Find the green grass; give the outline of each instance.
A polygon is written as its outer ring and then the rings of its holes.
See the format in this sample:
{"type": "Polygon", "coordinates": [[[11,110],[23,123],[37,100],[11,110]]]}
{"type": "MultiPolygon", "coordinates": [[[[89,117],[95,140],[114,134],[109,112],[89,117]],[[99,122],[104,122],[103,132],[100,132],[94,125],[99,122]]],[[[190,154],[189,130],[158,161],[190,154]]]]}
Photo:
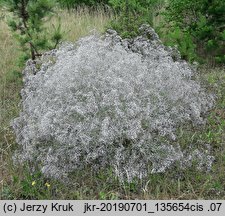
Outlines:
{"type": "MultiPolygon", "coordinates": [[[[194,127],[181,128],[177,131],[178,135],[178,142],[184,147],[190,144],[194,146],[201,145],[207,143],[211,145],[213,154],[215,158],[211,172],[199,171],[194,164],[189,169],[181,170],[175,167],[163,174],[150,174],[146,180],[136,180],[130,183],[120,184],[118,180],[113,174],[111,169],[103,170],[96,174],[93,174],[88,167],[84,170],[71,174],[70,180],[64,183],[43,177],[40,172],[32,174],[27,170],[28,165],[15,166],[12,161],[13,152],[17,146],[14,135],[10,127],[10,121],[14,118],[19,115],[20,107],[19,108],[20,97],[19,93],[22,87],[22,83],[21,72],[23,67],[18,62],[19,57],[22,55],[4,20],[0,20],[0,187],[0,199],[224,199],[225,197],[225,70],[221,68],[210,69],[206,67],[202,67],[199,72],[201,82],[207,87],[208,91],[213,92],[217,95],[217,101],[215,107],[209,112],[207,117],[208,121],[204,128],[192,128],[194,127]]],[[[89,31],[94,28],[103,32],[105,24],[113,17],[108,12],[107,14],[100,9],[96,12],[91,12],[86,9],[81,9],[69,13],[65,11],[59,11],[62,23],[62,29],[65,33],[65,40],[75,41],[82,36],[89,34],[89,31]]],[[[56,23],[56,18],[53,18],[47,26],[56,23]]]]}

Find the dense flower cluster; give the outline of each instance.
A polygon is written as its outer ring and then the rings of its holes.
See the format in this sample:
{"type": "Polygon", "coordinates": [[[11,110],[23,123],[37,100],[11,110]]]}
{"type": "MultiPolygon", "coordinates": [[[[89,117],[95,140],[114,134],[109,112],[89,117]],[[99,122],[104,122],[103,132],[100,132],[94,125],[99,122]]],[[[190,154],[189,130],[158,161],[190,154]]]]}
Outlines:
{"type": "Polygon", "coordinates": [[[22,111],[12,124],[20,147],[15,156],[16,161],[30,161],[39,163],[44,174],[58,178],[89,165],[95,170],[109,166],[113,167],[116,174],[121,180],[125,179],[129,181],[136,177],[142,178],[149,172],[163,172],[177,161],[183,166],[193,159],[199,162],[200,166],[210,166],[213,157],[193,148],[193,155],[189,150],[188,154],[181,150],[178,143],[175,145],[177,127],[186,124],[200,124],[205,123],[201,115],[213,106],[213,98],[205,93],[197,82],[193,78],[193,70],[186,62],[179,60],[179,53],[174,54],[174,50],[163,46],[154,30],[146,26],[141,26],[142,35],[132,40],[122,40],[114,31],[109,30],[105,36],[100,36],[96,34],[83,38],[74,45],[70,44],[63,44],[60,49],[45,54],[40,61],[40,66],[29,61],[24,72],[24,88],[22,92],[22,111]]]}

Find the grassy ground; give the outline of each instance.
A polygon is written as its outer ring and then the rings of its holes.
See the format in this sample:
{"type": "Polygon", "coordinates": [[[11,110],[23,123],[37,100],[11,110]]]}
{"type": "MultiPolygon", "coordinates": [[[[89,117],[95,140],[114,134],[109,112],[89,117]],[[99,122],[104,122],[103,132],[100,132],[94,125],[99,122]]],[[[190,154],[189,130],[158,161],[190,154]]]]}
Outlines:
{"type": "MultiPolygon", "coordinates": [[[[112,16],[111,12],[104,12],[103,8],[98,8],[94,11],[87,8],[82,7],[75,10],[68,11],[62,10],[58,11],[58,17],[60,17],[62,25],[62,31],[64,36],[64,40],[72,41],[76,41],[77,40],[81,37],[90,33],[91,31],[96,30],[99,32],[103,32],[105,28],[106,25],[111,18],[112,20],[112,16]]],[[[56,24],[58,20],[57,18],[53,18],[49,24],[52,25],[56,25],[56,24]]]]}
{"type": "MultiPolygon", "coordinates": [[[[208,113],[208,120],[205,128],[187,128],[178,131],[178,141],[183,146],[190,144],[197,145],[201,143],[207,143],[211,145],[215,159],[212,170],[208,172],[199,171],[194,165],[189,169],[181,171],[175,168],[163,174],[157,174],[151,175],[144,181],[135,181],[129,184],[125,183],[121,185],[113,175],[111,169],[103,170],[97,174],[92,174],[88,168],[81,172],[74,173],[71,178],[71,181],[65,184],[52,180],[44,178],[40,173],[30,174],[25,165],[17,166],[13,165],[11,158],[16,147],[15,138],[10,127],[10,121],[19,114],[19,105],[20,97],[19,93],[22,86],[22,80],[21,75],[22,67],[17,60],[21,55],[17,45],[3,19],[0,22],[0,188],[0,199],[224,199],[225,197],[225,70],[221,68],[211,69],[203,66],[199,71],[201,80],[207,87],[210,92],[214,92],[217,96],[217,102],[214,109],[208,113]]],[[[75,41],[82,36],[87,34],[94,28],[99,31],[103,30],[105,25],[112,16],[105,13],[100,9],[96,12],[91,12],[86,9],[71,12],[59,11],[62,23],[62,29],[65,33],[65,40],[75,41]]],[[[53,19],[49,25],[55,24],[56,19],[53,19]]]]}

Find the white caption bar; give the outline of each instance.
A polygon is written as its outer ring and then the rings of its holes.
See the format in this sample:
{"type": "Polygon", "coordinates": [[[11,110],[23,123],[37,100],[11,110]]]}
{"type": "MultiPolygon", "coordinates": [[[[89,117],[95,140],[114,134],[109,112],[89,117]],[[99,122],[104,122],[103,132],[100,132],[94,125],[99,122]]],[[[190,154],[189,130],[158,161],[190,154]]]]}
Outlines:
{"type": "Polygon", "coordinates": [[[30,216],[37,216],[41,215],[54,216],[77,216],[96,215],[100,216],[104,215],[111,216],[127,216],[125,215],[145,216],[149,215],[156,216],[171,216],[185,215],[192,216],[198,216],[202,215],[207,216],[220,216],[225,215],[225,201],[221,200],[172,200],[166,200],[168,201],[160,200],[155,200],[151,201],[146,200],[124,201],[126,200],[116,201],[108,201],[92,200],[76,201],[72,200],[64,201],[66,200],[34,201],[29,200],[11,201],[6,201],[2,200],[0,203],[0,216],[8,215],[11,216],[15,215],[30,216]]]}

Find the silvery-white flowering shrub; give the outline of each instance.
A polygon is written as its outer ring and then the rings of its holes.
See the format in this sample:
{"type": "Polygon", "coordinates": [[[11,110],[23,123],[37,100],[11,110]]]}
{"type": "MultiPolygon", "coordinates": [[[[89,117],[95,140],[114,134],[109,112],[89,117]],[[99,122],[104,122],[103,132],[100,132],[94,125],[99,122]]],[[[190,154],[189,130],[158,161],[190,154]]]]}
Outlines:
{"type": "Polygon", "coordinates": [[[163,172],[174,164],[179,164],[184,167],[191,164],[193,160],[198,161],[199,168],[206,166],[210,168],[213,158],[208,153],[208,147],[204,150],[194,148],[190,150],[182,150],[176,140],[176,128],[186,124],[200,125],[204,123],[202,116],[213,106],[213,98],[205,93],[199,84],[193,78],[194,72],[186,62],[180,60],[179,54],[176,50],[163,46],[154,30],[147,26],[142,26],[140,36],[132,40],[122,40],[114,31],[109,30],[105,36],[100,36],[96,34],[83,38],[75,44],[63,44],[60,49],[45,54],[35,65],[32,61],[28,61],[24,74],[24,88],[22,92],[22,110],[19,117],[14,120],[12,124],[17,137],[17,141],[20,146],[14,157],[16,161],[29,161],[40,166],[42,171],[45,175],[57,178],[61,178],[71,172],[90,166],[96,171],[101,168],[111,167],[120,180],[131,180],[135,177],[143,178],[150,172],[163,172]]]}

